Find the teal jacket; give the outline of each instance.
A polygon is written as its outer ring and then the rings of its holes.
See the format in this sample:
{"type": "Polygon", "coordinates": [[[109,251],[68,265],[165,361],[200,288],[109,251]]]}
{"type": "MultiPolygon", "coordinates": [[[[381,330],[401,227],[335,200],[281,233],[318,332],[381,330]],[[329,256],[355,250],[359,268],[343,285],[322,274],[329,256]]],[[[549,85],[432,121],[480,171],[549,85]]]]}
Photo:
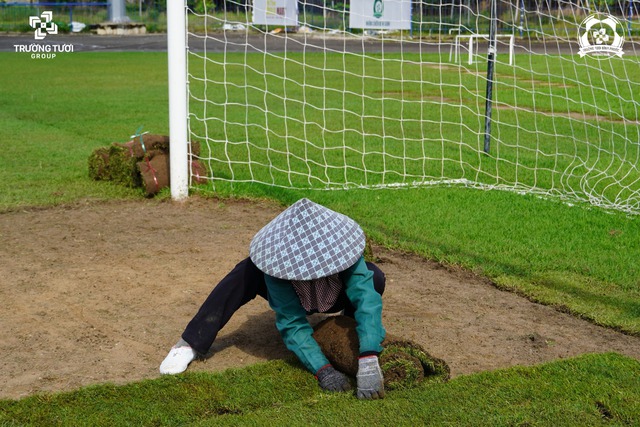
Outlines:
{"type": "MultiPolygon", "coordinates": [[[[307,314],[301,303],[290,281],[276,278],[265,274],[265,280],[268,291],[269,304],[276,314],[276,326],[280,333],[287,348],[295,353],[298,358],[310,372],[315,373],[329,362],[312,336],[313,330],[307,320],[307,314]]],[[[359,338],[359,347],[360,353],[369,352],[378,352],[382,350],[381,344],[385,336],[385,330],[381,323],[382,311],[382,298],[375,290],[373,284],[373,274],[367,267],[362,256],[355,264],[340,274],[347,297],[355,308],[356,331],[359,338]]]]}

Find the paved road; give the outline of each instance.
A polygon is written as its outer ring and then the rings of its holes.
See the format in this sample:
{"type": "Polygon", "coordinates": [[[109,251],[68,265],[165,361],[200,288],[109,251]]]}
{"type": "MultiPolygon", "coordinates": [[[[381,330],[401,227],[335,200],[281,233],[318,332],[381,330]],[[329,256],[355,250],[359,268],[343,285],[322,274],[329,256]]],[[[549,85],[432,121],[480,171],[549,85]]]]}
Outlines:
{"type": "MultiPolygon", "coordinates": [[[[411,53],[422,52],[435,53],[440,52],[448,54],[452,42],[436,43],[425,41],[412,40],[402,43],[392,40],[386,40],[383,44],[379,40],[358,38],[348,39],[330,36],[324,37],[314,35],[307,37],[299,34],[286,36],[280,35],[246,35],[227,32],[214,34],[207,38],[195,36],[189,37],[190,50],[202,51],[205,45],[210,53],[224,50],[225,42],[227,51],[266,50],[271,52],[300,51],[304,49],[308,52],[324,50],[374,53],[379,52],[402,52],[411,53]]],[[[44,41],[35,41],[32,34],[8,35],[4,34],[0,36],[0,51],[16,52],[16,45],[26,45],[34,43],[49,44],[72,44],[74,52],[90,51],[94,52],[123,51],[166,51],[167,45],[166,34],[159,34],[124,36],[102,36],[87,34],[50,35],[44,41]]],[[[532,43],[516,41],[516,53],[528,51],[552,54],[568,54],[577,53],[578,47],[577,39],[575,43],[532,43]]],[[[499,46],[499,52],[508,50],[505,45],[499,46]]],[[[629,49],[630,54],[635,49],[629,49]]],[[[481,48],[481,53],[486,48],[481,48]]]]}
{"type": "Polygon", "coordinates": [[[74,52],[93,51],[166,51],[167,47],[166,35],[156,35],[116,36],[102,36],[87,34],[67,34],[49,35],[44,40],[40,41],[35,40],[33,34],[6,34],[0,35],[0,51],[9,52],[16,52],[15,45],[28,45],[33,43],[40,44],[65,45],[72,44],[74,47],[74,52]]]}
{"type": "MultiPolygon", "coordinates": [[[[286,50],[290,52],[312,52],[329,51],[372,54],[381,52],[390,53],[394,52],[415,53],[439,53],[449,56],[452,46],[452,41],[437,43],[424,40],[407,40],[403,43],[388,39],[383,42],[370,38],[327,36],[295,34],[283,35],[248,34],[240,32],[211,33],[208,37],[193,35],[189,36],[189,46],[191,51],[203,51],[205,47],[208,52],[265,52],[279,53],[286,50]]],[[[49,35],[44,41],[38,41],[30,34],[0,34],[0,52],[16,52],[16,46],[23,46],[32,44],[73,45],[73,52],[118,52],[127,51],[150,52],[161,52],[167,50],[167,34],[158,34],[123,36],[110,36],[87,34],[69,34],[49,35]]],[[[557,55],[561,54],[578,56],[579,42],[562,42],[550,41],[543,43],[516,39],[514,53],[533,52],[537,54],[557,55]]],[[[625,57],[640,55],[640,41],[627,40],[623,46],[625,57]]],[[[498,54],[507,53],[509,48],[504,42],[508,39],[500,38],[498,42],[498,54]]],[[[482,40],[480,47],[476,46],[476,51],[486,55],[487,42],[482,40]]],[[[468,53],[467,46],[468,41],[464,41],[459,53],[464,56],[468,53]]]]}

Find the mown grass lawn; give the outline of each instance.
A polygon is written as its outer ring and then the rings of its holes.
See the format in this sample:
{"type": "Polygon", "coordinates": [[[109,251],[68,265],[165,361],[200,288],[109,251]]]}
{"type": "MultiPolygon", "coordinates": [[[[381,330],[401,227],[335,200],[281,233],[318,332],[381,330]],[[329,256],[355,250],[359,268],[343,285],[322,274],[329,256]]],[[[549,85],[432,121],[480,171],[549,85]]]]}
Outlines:
{"type": "Polygon", "coordinates": [[[314,378],[293,361],[274,361],[242,369],[231,369],[219,374],[191,373],[117,386],[107,384],[89,387],[73,392],[34,396],[17,401],[0,401],[0,425],[49,426],[150,426],[199,425],[355,426],[366,425],[393,426],[440,425],[478,426],[569,426],[636,425],[640,422],[640,365],[638,361],[613,354],[583,356],[533,367],[520,367],[459,377],[449,382],[387,393],[386,399],[375,401],[360,401],[351,393],[328,393],[320,391],[314,378]]]}

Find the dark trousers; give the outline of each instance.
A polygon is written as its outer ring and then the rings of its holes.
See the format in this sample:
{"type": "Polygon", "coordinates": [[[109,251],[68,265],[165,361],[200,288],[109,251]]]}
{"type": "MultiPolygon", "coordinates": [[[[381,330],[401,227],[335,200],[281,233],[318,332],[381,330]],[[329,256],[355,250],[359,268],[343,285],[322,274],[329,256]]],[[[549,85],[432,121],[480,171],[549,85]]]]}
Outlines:
{"type": "MultiPolygon", "coordinates": [[[[258,295],[268,300],[268,293],[264,278],[264,273],[257,268],[250,258],[246,258],[235,266],[233,270],[225,276],[213,290],[204,302],[197,313],[189,323],[181,337],[198,353],[202,355],[208,352],[218,333],[226,324],[238,309],[258,295]]],[[[332,308],[326,312],[334,313],[344,310],[344,314],[353,317],[354,309],[343,290],[332,308]]],[[[375,290],[382,296],[385,286],[385,275],[375,264],[367,262],[368,269],[374,273],[373,280],[375,290]]]]}

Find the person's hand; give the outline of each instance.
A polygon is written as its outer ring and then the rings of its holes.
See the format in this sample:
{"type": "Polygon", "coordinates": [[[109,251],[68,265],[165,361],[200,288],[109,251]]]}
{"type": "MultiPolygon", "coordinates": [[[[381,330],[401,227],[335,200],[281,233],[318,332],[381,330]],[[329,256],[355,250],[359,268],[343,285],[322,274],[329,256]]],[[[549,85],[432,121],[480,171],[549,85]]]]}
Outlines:
{"type": "Polygon", "coordinates": [[[382,373],[377,356],[373,355],[359,358],[359,365],[357,375],[357,397],[360,399],[380,399],[384,397],[384,382],[382,373]]]}
{"type": "Polygon", "coordinates": [[[321,368],[316,374],[316,378],[318,379],[320,387],[324,390],[329,391],[346,391],[351,390],[351,386],[346,376],[342,373],[336,370],[332,365],[328,364],[321,368]]]}

